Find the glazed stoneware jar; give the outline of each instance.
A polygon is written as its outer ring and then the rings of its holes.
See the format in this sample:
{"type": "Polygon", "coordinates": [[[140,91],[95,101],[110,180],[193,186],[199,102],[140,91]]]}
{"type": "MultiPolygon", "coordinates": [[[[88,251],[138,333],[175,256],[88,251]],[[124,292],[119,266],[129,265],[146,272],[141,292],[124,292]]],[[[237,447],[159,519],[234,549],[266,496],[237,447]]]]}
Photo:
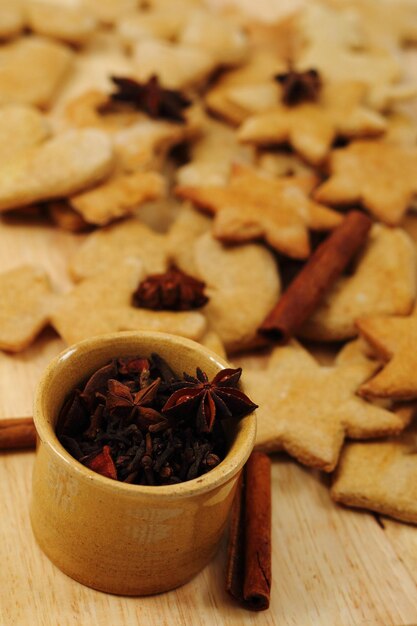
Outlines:
{"type": "Polygon", "coordinates": [[[55,433],[55,424],[64,401],[71,390],[112,358],[133,355],[149,356],[153,352],[159,353],[177,373],[187,372],[194,374],[197,365],[211,378],[228,364],[214,353],[197,343],[175,336],[153,332],[127,332],[93,338],[70,347],[51,362],[40,381],[35,400],[34,415],[39,441],[34,469],[31,508],[32,528],[38,544],[51,561],[65,573],[79,582],[102,591],[125,595],[144,595],[162,592],[183,584],[200,571],[214,555],[226,525],[239,475],[254,446],[256,420],[254,412],[235,423],[230,430],[230,446],[227,456],[217,467],[200,477],[180,484],[153,487],[128,484],[109,479],[94,472],[74,459],[60,444],[55,433]]]}

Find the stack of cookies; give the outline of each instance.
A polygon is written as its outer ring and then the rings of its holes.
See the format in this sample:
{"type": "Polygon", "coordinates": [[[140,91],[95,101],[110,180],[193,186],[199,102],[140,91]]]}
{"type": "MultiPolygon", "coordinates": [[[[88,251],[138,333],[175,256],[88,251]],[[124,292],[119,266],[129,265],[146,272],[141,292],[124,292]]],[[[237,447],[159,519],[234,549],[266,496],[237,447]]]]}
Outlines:
{"type": "Polygon", "coordinates": [[[417,191],[417,118],[413,110],[417,97],[417,80],[404,72],[404,48],[417,42],[417,6],[403,0],[310,0],[274,23],[259,24],[230,9],[222,13],[197,0],[80,0],[70,4],[57,0],[1,0],[0,17],[0,211],[17,224],[35,220],[46,228],[70,230],[77,249],[68,267],[73,287],[60,291],[42,266],[19,265],[0,275],[0,349],[14,354],[28,349],[45,326],[51,326],[68,345],[100,333],[128,330],[161,330],[198,340],[218,353],[242,362],[241,351],[262,350],[262,358],[250,359],[244,382],[249,394],[259,406],[257,447],[270,452],[284,450],[306,466],[335,473],[331,493],[336,501],[385,513],[398,519],[416,523],[417,440],[412,422],[416,407],[417,387],[412,341],[417,334],[417,264],[413,204],[417,191]],[[346,213],[354,207],[372,220],[368,236],[341,275],[334,277],[288,340],[274,343],[258,330],[320,243],[344,224],[346,213]]]}

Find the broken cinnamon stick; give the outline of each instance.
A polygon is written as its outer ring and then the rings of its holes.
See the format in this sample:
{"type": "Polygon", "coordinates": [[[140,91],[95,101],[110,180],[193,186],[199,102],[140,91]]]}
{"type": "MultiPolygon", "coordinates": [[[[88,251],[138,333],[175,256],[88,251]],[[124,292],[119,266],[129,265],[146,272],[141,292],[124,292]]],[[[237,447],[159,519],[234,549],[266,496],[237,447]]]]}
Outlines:
{"type": "Polygon", "coordinates": [[[274,308],[268,315],[258,330],[260,334],[274,340],[284,341],[290,338],[314,311],[320,303],[325,294],[338,278],[365,241],[372,224],[371,219],[359,211],[350,211],[343,221],[315,251],[302,269],[283,294],[274,308]]]}
{"type": "Polygon", "coordinates": [[[271,583],[271,497],[270,474],[270,459],[265,453],[253,452],[244,468],[232,509],[228,553],[228,561],[226,577],[226,590],[246,608],[255,611],[265,610],[269,607],[271,583]]]}
{"type": "Polygon", "coordinates": [[[35,448],[36,442],[36,430],[32,418],[20,418],[16,419],[4,419],[0,420],[0,450],[6,450],[16,448],[35,448]]]}

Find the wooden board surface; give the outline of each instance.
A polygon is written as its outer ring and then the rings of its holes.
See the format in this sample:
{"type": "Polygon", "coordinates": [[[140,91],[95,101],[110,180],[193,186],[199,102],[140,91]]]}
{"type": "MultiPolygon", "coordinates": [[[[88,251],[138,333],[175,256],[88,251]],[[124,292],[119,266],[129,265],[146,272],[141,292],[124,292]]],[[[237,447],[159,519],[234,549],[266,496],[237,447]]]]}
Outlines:
{"type": "MultiPolygon", "coordinates": [[[[33,453],[2,453],[0,460],[0,626],[129,626],[134,623],[143,626],[255,625],[270,626],[398,626],[417,624],[417,528],[338,507],[329,499],[328,477],[301,467],[283,454],[273,457],[273,584],[270,611],[258,614],[248,613],[235,605],[224,592],[225,544],[211,564],[192,581],[180,589],[159,596],[146,598],[121,598],[93,591],[71,580],[53,566],[36,545],[30,529],[29,510],[33,453]]],[[[70,286],[65,263],[82,238],[64,233],[44,225],[1,221],[0,226],[0,269],[5,270],[25,261],[39,263],[48,270],[55,284],[64,290],[70,286]]],[[[18,417],[31,415],[34,388],[44,365],[65,346],[52,331],[46,331],[31,349],[13,357],[0,352],[0,417],[18,417]]],[[[81,68],[85,77],[92,76],[94,66],[94,83],[102,80],[109,60],[98,50],[96,62],[81,68]]],[[[407,53],[407,67],[417,77],[417,52],[407,53]]],[[[241,360],[249,367],[257,364],[256,357],[241,360]]],[[[264,0],[261,7],[274,7],[274,2],[264,0]]],[[[69,87],[69,92],[80,89],[81,82],[69,87]]],[[[417,234],[416,222],[410,219],[411,229],[417,234]]]]}

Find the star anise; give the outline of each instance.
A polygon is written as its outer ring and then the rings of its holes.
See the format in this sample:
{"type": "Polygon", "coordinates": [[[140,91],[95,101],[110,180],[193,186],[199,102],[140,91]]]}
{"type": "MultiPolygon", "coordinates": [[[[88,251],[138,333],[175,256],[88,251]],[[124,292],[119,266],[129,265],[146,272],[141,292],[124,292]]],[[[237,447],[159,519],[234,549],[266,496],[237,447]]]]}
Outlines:
{"type": "Polygon", "coordinates": [[[279,74],[274,77],[276,81],[280,83],[282,87],[282,99],[283,103],[289,106],[297,105],[303,102],[310,101],[317,101],[322,85],[321,77],[318,71],[314,69],[310,69],[305,71],[299,72],[291,68],[288,72],[279,74]]]}
{"type": "Polygon", "coordinates": [[[85,466],[102,475],[112,479],[117,480],[117,472],[111,453],[109,445],[105,445],[101,451],[102,452],[95,452],[90,455],[81,458],[80,460],[85,466]]]}
{"type": "Polygon", "coordinates": [[[88,413],[85,404],[82,399],[82,395],[79,390],[75,390],[69,395],[62,408],[58,419],[57,428],[62,435],[72,437],[78,435],[87,427],[89,422],[88,413]]]}
{"type": "Polygon", "coordinates": [[[110,363],[102,367],[94,373],[88,380],[80,397],[90,410],[94,408],[98,395],[102,394],[107,390],[107,386],[109,379],[114,378],[117,374],[117,367],[116,363],[113,359],[110,363]]]}
{"type": "Polygon", "coordinates": [[[117,415],[124,419],[126,422],[135,423],[141,428],[159,427],[163,424],[167,423],[167,419],[156,410],[149,406],[154,399],[161,381],[158,377],[148,386],[135,393],[131,392],[130,388],[117,380],[113,379],[108,381],[108,392],[105,398],[106,408],[110,415],[117,415]]]}
{"type": "Polygon", "coordinates": [[[208,298],[204,293],[205,283],[200,281],[176,268],[174,266],[165,273],[151,275],[141,282],[132,297],[132,302],[133,306],[156,310],[166,310],[181,311],[195,309],[203,306],[208,302],[208,298]]]}
{"type": "Polygon", "coordinates": [[[149,370],[150,364],[148,359],[144,358],[130,357],[120,358],[117,360],[118,370],[119,374],[127,375],[132,374],[140,374],[144,371],[149,370]]]}
{"type": "Polygon", "coordinates": [[[110,94],[110,103],[124,103],[144,112],[153,118],[165,119],[176,122],[184,123],[185,119],[182,111],[192,103],[185,96],[178,91],[164,88],[160,84],[157,76],[153,75],[147,82],[142,83],[130,78],[116,76],[112,76],[111,79],[116,87],[116,91],[110,94]]]}
{"type": "Polygon", "coordinates": [[[242,372],[241,368],[233,369],[229,368],[221,370],[210,382],[206,373],[197,367],[196,377],[184,374],[184,380],[172,385],[175,390],[162,408],[162,413],[168,416],[185,416],[196,411],[196,424],[198,432],[211,432],[216,418],[242,417],[252,412],[258,407],[241,391],[237,387],[242,372]]]}

